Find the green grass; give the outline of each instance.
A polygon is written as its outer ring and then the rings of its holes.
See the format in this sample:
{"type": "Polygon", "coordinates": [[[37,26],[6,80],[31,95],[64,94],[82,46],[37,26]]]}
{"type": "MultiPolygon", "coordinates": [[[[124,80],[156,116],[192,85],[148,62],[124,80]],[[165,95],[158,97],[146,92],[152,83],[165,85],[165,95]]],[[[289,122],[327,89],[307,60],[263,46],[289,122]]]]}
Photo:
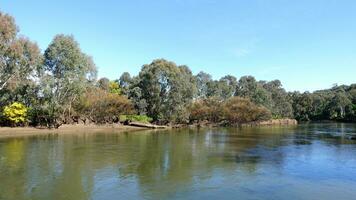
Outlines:
{"type": "Polygon", "coordinates": [[[135,122],[149,123],[152,122],[153,119],[145,115],[120,115],[119,118],[120,118],[120,122],[130,121],[135,122]]]}

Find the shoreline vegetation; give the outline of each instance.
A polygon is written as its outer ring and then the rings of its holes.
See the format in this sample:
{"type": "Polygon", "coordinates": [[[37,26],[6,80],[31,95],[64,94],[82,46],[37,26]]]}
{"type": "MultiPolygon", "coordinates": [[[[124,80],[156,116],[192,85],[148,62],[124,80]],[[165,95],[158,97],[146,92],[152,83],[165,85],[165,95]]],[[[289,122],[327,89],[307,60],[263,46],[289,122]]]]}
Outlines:
{"type": "Polygon", "coordinates": [[[197,126],[252,126],[280,124],[295,124],[299,121],[330,120],[356,122],[356,84],[335,86],[330,89],[316,91],[312,93],[288,92],[283,88],[282,83],[278,80],[267,81],[257,80],[252,76],[243,76],[238,78],[229,74],[215,81],[210,74],[201,71],[197,74],[193,74],[190,68],[164,59],[157,59],[148,64],[143,65],[138,75],[132,76],[126,71],[114,81],[104,77],[97,79],[97,68],[92,58],[81,50],[79,43],[75,40],[73,35],[57,34],[45,50],[41,51],[36,43],[25,37],[20,35],[13,16],[0,12],[0,127],[43,127],[60,130],[64,127],[74,124],[93,126],[102,126],[106,124],[119,124],[136,126],[138,128],[155,128],[197,126]]]}
{"type": "MultiPolygon", "coordinates": [[[[0,127],[0,138],[12,138],[28,136],[46,135],[55,134],[63,135],[70,134],[81,134],[96,133],[112,131],[114,133],[134,132],[152,130],[156,129],[160,130],[182,128],[193,128],[216,127],[221,127],[221,125],[207,122],[203,122],[198,124],[189,124],[191,125],[184,124],[169,126],[158,126],[153,124],[139,123],[133,123],[129,125],[117,124],[111,124],[101,125],[89,124],[87,125],[83,124],[79,124],[63,125],[58,128],[54,129],[50,129],[45,127],[0,127]]],[[[296,125],[299,123],[293,119],[279,119],[277,120],[271,120],[245,123],[234,127],[246,127],[269,126],[285,126],[296,125]]]]}

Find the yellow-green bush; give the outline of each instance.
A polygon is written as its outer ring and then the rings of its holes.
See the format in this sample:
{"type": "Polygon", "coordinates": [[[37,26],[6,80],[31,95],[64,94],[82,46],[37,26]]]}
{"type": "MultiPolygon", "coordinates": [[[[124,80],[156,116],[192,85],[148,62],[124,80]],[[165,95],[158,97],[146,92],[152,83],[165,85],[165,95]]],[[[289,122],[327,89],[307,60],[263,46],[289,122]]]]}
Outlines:
{"type": "Polygon", "coordinates": [[[15,102],[10,105],[6,106],[5,106],[3,111],[3,115],[5,118],[7,120],[14,124],[24,123],[26,120],[28,108],[23,104],[18,102],[15,102]]]}

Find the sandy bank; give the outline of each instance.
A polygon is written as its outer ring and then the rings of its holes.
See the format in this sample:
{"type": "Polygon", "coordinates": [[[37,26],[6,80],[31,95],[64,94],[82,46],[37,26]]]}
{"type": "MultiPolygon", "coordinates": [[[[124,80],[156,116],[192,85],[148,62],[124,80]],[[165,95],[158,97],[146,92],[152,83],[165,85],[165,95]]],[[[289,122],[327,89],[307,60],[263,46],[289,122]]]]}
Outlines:
{"type": "Polygon", "coordinates": [[[27,136],[39,135],[52,134],[76,134],[103,132],[102,131],[108,132],[108,131],[117,133],[121,132],[136,131],[143,130],[147,130],[147,128],[129,126],[121,125],[63,125],[57,129],[36,128],[32,127],[17,127],[13,128],[7,127],[0,127],[0,138],[16,137],[27,136]]]}

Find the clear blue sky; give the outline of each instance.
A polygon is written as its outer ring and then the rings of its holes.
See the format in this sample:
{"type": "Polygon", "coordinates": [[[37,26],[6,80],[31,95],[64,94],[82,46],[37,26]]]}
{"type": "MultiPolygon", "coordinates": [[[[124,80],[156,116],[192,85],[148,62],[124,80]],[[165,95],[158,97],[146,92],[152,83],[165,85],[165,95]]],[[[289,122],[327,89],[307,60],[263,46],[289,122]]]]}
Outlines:
{"type": "Polygon", "coordinates": [[[41,0],[22,1],[18,0],[0,0],[0,9],[14,16],[22,33],[37,42],[43,51],[57,33],[73,34],[84,52],[92,56],[99,69],[99,77],[118,78],[125,70],[136,76],[142,65],[148,63],[157,58],[164,58],[190,67],[195,74],[202,70],[211,74],[218,79],[227,73],[237,76],[252,75],[259,79],[267,80],[280,79],[287,90],[312,90],[331,87],[333,83],[344,84],[356,83],[356,0],[350,0],[176,0],[96,0],[63,0],[59,1],[41,0]]]}

